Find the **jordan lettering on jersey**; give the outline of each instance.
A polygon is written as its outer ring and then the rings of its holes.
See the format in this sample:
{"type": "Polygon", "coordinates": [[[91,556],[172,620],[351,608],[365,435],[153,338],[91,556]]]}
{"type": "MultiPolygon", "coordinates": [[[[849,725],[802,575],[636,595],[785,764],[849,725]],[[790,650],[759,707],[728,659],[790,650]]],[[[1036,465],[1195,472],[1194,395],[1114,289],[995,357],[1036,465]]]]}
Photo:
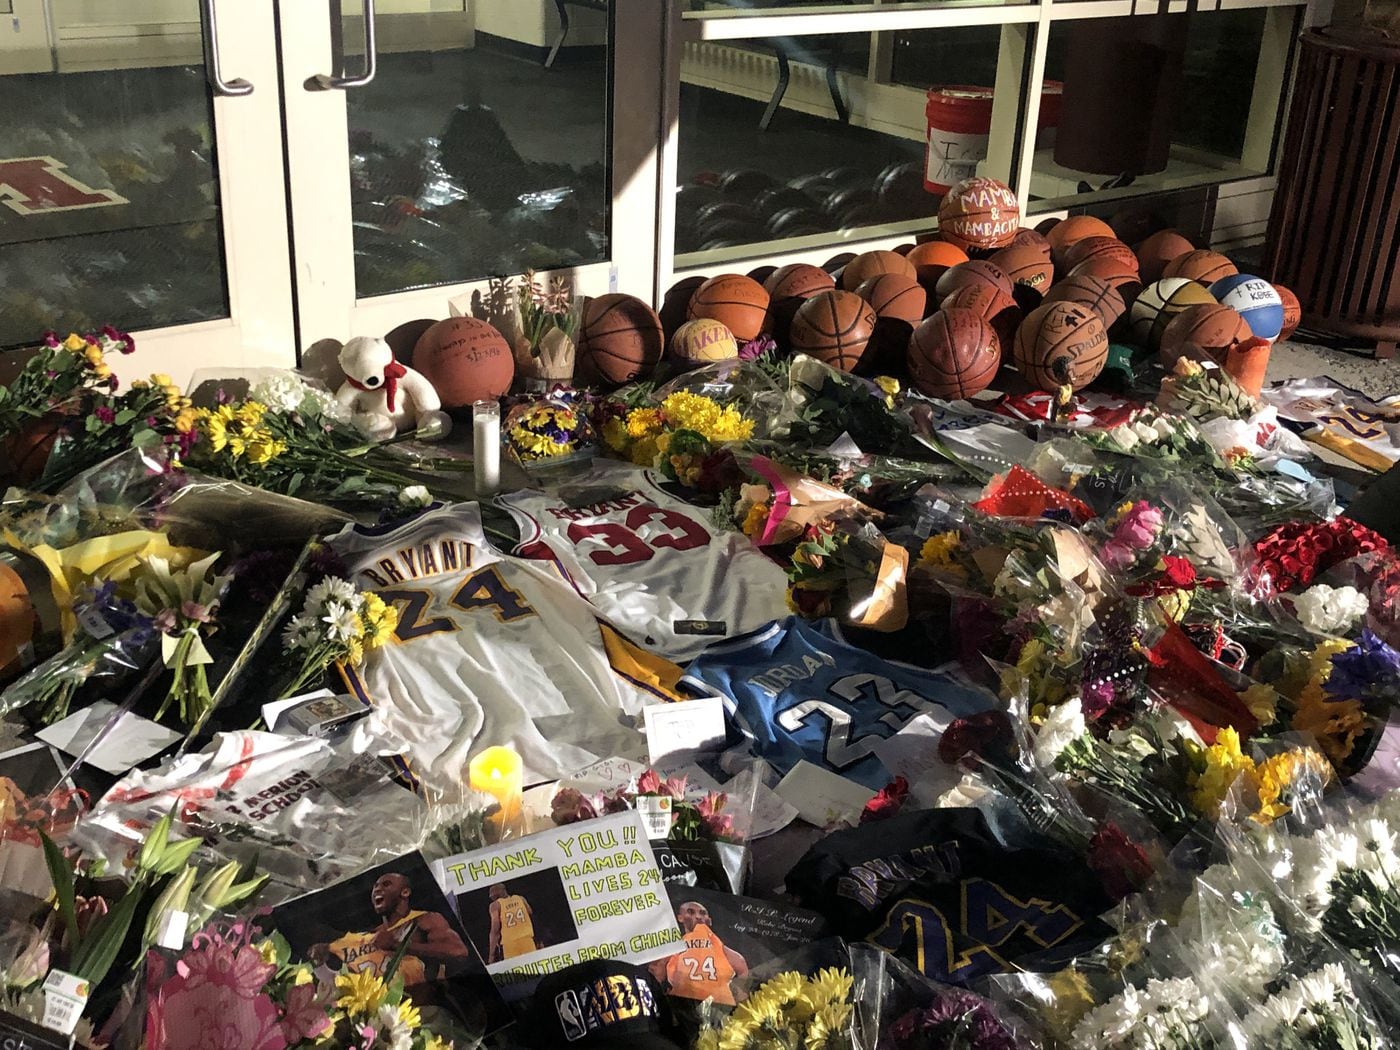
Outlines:
{"type": "Polygon", "coordinates": [[[997,698],[953,675],[886,661],[846,643],[831,620],[814,624],[790,617],[740,639],[733,639],[711,648],[689,665],[683,682],[693,690],[724,697],[733,716],[753,739],[753,748],[783,774],[804,759],[878,790],[889,781],[889,773],[875,755],[876,746],[920,715],[927,714],[942,722],[995,707],[997,698]]]}
{"type": "Polygon", "coordinates": [[[497,501],[517,519],[524,538],[517,552],[558,562],[581,593],[619,630],[672,660],[689,661],[716,638],[733,637],[787,613],[785,573],[740,533],[711,531],[704,512],[668,494],[644,471],[623,464],[602,464],[557,496],[528,490],[505,495],[497,501]]]}

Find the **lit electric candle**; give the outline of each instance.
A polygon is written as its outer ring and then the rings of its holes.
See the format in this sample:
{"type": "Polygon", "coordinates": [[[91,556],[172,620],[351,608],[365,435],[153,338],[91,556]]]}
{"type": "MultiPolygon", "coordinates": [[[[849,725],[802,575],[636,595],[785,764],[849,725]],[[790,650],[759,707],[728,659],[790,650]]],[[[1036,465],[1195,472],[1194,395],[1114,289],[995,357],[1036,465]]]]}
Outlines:
{"type": "Polygon", "coordinates": [[[480,497],[492,495],[498,490],[500,481],[500,404],[494,400],[481,400],[473,403],[473,458],[476,494],[480,497]]]}
{"type": "Polygon", "coordinates": [[[469,765],[469,782],[471,789],[485,793],[493,797],[500,804],[500,814],[490,822],[503,838],[507,831],[518,833],[522,810],[523,764],[519,755],[507,746],[491,746],[471,759],[469,765]]]}

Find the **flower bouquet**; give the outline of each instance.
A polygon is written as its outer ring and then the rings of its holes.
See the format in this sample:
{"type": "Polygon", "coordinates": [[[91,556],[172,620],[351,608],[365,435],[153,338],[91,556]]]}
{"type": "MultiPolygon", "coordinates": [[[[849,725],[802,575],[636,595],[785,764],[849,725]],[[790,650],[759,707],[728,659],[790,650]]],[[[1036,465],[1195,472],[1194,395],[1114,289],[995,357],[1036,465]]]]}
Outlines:
{"type": "MultiPolygon", "coordinates": [[[[575,336],[581,322],[582,299],[574,295],[570,280],[565,277],[551,277],[547,287],[540,284],[533,270],[528,269],[513,291],[520,335],[514,348],[518,372],[538,386],[545,387],[569,383],[573,378],[575,359],[575,336]]],[[[510,293],[510,279],[498,282],[497,296],[510,293]]]]}
{"type": "Polygon", "coordinates": [[[709,1011],[704,1027],[694,1043],[694,1050],[858,1050],[862,1045],[855,1032],[854,977],[846,969],[826,968],[807,978],[797,971],[783,972],[763,983],[725,1017],[717,1009],[709,1011]]]}
{"type": "Polygon", "coordinates": [[[591,458],[593,436],[583,396],[578,391],[562,389],[553,391],[541,398],[524,401],[510,408],[503,425],[503,433],[511,450],[526,469],[574,465],[591,458]]]}
{"type": "Polygon", "coordinates": [[[388,644],[399,622],[399,611],[372,592],[360,592],[348,580],[327,576],[308,590],[301,609],[285,626],[282,639],[284,656],[300,663],[295,674],[276,694],[276,700],[298,695],[323,679],[333,664],[343,663],[355,668],[361,664],[366,653],[388,644]]]}
{"type": "Polygon", "coordinates": [[[714,477],[725,461],[724,445],[745,440],[754,434],[755,423],[732,404],[724,405],[709,396],[678,390],[665,396],[658,405],[626,408],[625,403],[614,401],[602,409],[606,418],[601,431],[606,448],[635,464],[657,469],[667,478],[691,487],[702,486],[708,481],[716,492],[727,486],[714,481],[714,477]]]}
{"type": "Polygon", "coordinates": [[[145,560],[146,569],[136,578],[135,606],[161,635],[162,660],[172,673],[171,685],[154,716],[159,721],[173,701],[177,703],[180,721],[189,727],[203,722],[212,705],[206,667],[213,659],[205,646],[205,636],[217,628],[217,616],[223,595],[232,579],[230,575],[213,575],[213,566],[223,555],[216,552],[182,569],[176,569],[164,558],[152,556],[145,560]]]}

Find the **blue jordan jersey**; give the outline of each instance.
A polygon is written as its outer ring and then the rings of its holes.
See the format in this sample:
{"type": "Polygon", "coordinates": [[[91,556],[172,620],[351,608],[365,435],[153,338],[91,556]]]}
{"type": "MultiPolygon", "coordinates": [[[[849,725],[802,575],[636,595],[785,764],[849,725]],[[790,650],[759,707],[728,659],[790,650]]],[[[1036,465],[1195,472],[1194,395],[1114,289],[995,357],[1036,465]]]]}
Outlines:
{"type": "Polygon", "coordinates": [[[695,692],[722,696],[732,717],[753,742],[753,750],[785,775],[802,758],[874,789],[882,788],[892,778],[873,751],[878,740],[891,737],[917,716],[927,713],[944,722],[1001,706],[995,695],[954,675],[884,660],[844,641],[834,620],[811,622],[793,616],[710,647],[687,667],[684,683],[695,692]]]}

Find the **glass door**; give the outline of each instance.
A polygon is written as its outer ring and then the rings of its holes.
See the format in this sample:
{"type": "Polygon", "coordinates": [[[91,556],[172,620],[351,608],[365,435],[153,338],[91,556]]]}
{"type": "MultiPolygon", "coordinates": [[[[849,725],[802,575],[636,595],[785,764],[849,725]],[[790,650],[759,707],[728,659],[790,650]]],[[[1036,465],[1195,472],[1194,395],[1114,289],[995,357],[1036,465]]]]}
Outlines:
{"type": "Polygon", "coordinates": [[[160,370],[182,382],[200,363],[294,364],[284,185],[280,166],[267,161],[281,154],[273,0],[4,0],[0,52],[0,331],[0,349],[34,346],[46,329],[90,329],[109,323],[136,333],[137,354],[115,363],[125,379],[160,370]]]}
{"type": "Polygon", "coordinates": [[[659,39],[663,5],[647,0],[304,0],[280,6],[299,336],[303,348],[322,338],[379,335],[408,320],[447,317],[450,301],[463,313],[489,277],[535,271],[568,274],[580,293],[597,295],[616,287],[650,289],[655,253],[655,143],[659,119],[659,39]],[[642,43],[625,69],[615,61],[620,37],[642,43]]]}

